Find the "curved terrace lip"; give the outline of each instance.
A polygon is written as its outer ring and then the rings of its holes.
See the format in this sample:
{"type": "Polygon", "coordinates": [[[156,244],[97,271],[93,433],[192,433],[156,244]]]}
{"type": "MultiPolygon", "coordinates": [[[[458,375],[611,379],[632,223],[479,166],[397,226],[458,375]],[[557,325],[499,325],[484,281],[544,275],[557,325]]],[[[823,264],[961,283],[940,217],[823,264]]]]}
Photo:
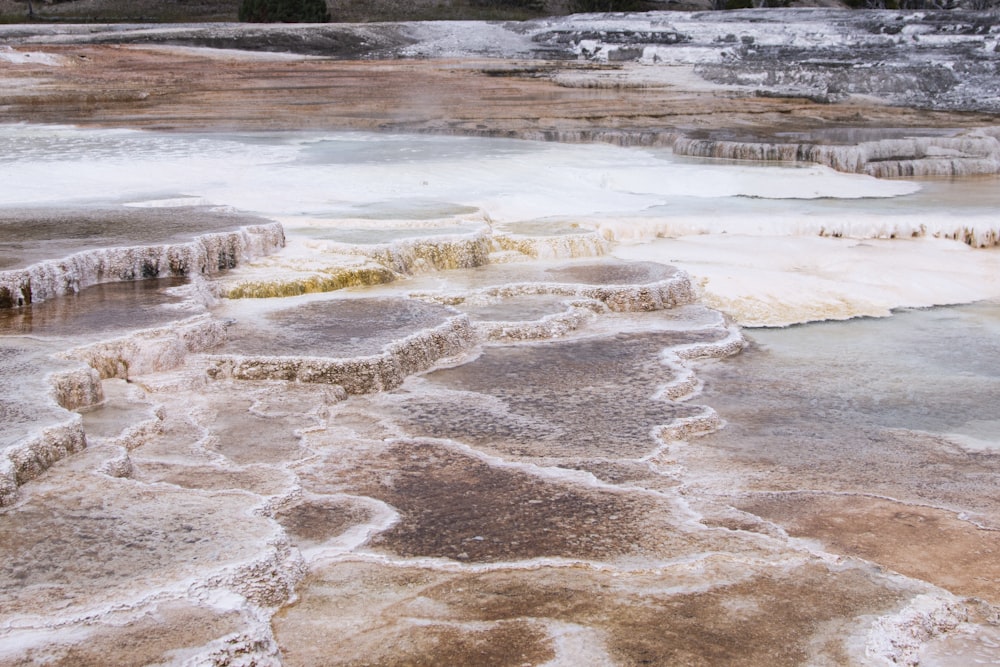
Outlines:
{"type": "Polygon", "coordinates": [[[863,664],[996,658],[1000,505],[990,481],[1000,475],[1000,424],[984,409],[1000,400],[1000,287],[998,267],[998,25],[979,13],[783,10],[589,15],[516,22],[433,22],[406,24],[0,26],[1,119],[0,205],[0,243],[0,661],[112,664],[218,663],[637,664],[863,664]]]}

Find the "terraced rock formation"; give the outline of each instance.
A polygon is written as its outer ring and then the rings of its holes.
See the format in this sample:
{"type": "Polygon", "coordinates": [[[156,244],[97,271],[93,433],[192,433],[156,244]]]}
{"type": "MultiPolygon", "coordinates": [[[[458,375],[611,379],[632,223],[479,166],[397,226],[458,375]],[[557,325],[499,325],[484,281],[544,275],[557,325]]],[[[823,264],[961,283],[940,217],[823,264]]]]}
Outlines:
{"type": "Polygon", "coordinates": [[[903,665],[998,662],[997,503],[1000,309],[993,303],[905,310],[997,296],[996,224],[997,27],[987,14],[807,11],[587,16],[513,24],[450,23],[333,26],[0,26],[0,107],[8,180],[0,184],[0,278],[0,587],[0,665],[586,664],[903,665]],[[448,138],[429,133],[643,146],[646,151],[448,138]],[[881,181],[872,178],[934,174],[955,180],[881,181]]]}

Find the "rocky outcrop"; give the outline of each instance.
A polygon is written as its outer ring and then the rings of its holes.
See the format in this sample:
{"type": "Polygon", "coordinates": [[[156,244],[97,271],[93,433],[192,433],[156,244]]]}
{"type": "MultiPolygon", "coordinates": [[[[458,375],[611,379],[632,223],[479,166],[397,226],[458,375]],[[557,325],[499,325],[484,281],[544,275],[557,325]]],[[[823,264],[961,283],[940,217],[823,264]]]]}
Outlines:
{"type": "Polygon", "coordinates": [[[809,143],[788,143],[756,141],[734,141],[682,138],[675,141],[674,150],[679,155],[737,160],[801,162],[819,163],[844,172],[865,174],[882,178],[934,176],[964,176],[1000,173],[1000,142],[994,137],[981,134],[953,137],[927,136],[861,142],[854,145],[832,145],[809,143]]]}
{"type": "Polygon", "coordinates": [[[104,399],[100,378],[93,369],[82,365],[55,360],[32,344],[5,341],[4,349],[0,350],[0,368],[9,379],[17,378],[17,382],[9,384],[0,403],[0,412],[3,416],[3,427],[0,431],[0,507],[15,502],[19,486],[37,477],[54,463],[85,448],[87,440],[80,415],[70,411],[97,405],[104,399]]]}
{"type": "Polygon", "coordinates": [[[460,235],[448,236],[425,240],[421,239],[410,239],[389,243],[363,245],[329,242],[310,242],[313,247],[333,253],[356,255],[367,257],[392,270],[402,274],[410,274],[430,271],[477,267],[489,263],[490,239],[486,233],[466,236],[460,235]]]}
{"type": "Polygon", "coordinates": [[[524,283],[508,285],[485,290],[490,296],[503,297],[527,294],[549,294],[577,298],[591,299],[604,303],[611,312],[645,312],[667,309],[696,302],[697,297],[687,274],[678,271],[673,277],[645,284],[611,285],[586,285],[567,283],[524,283]]]}
{"type": "Polygon", "coordinates": [[[203,352],[218,346],[226,340],[226,323],[205,315],[179,321],[169,326],[141,331],[122,337],[77,347],[64,353],[63,357],[84,362],[104,379],[113,378],[128,380],[138,375],[172,370],[182,365],[189,354],[203,352]]]}
{"type": "Polygon", "coordinates": [[[0,308],[16,307],[78,291],[83,287],[103,283],[173,276],[212,275],[234,267],[250,258],[271,253],[284,246],[284,231],[279,223],[240,227],[234,231],[201,235],[189,242],[142,246],[102,248],[79,252],[62,259],[42,261],[25,268],[0,272],[0,308]]]}
{"type": "Polygon", "coordinates": [[[811,9],[769,9],[711,13],[656,13],[626,16],[588,15],[537,22],[531,39],[549,49],[560,48],[584,59],[608,63],[638,62],[650,65],[691,65],[702,78],[714,83],[745,88],[759,94],[802,97],[824,102],[835,102],[851,95],[869,95],[896,104],[936,109],[1000,111],[1000,41],[1000,29],[990,12],[939,12],[855,11],[811,9]]]}
{"type": "Polygon", "coordinates": [[[35,478],[57,461],[86,447],[87,441],[82,425],[82,420],[79,415],[67,414],[67,419],[62,423],[49,426],[11,446],[4,449],[0,455],[0,507],[12,503],[17,497],[18,487],[35,478]]]}
{"type": "Polygon", "coordinates": [[[467,317],[459,315],[438,326],[409,336],[386,347],[380,354],[344,359],[304,356],[274,356],[212,355],[209,359],[209,375],[215,378],[229,377],[242,380],[279,380],[339,385],[349,394],[363,394],[392,389],[399,386],[407,376],[428,369],[440,359],[463,352],[476,344],[477,336],[467,317]]]}
{"type": "MultiPolygon", "coordinates": [[[[601,63],[693,66],[704,80],[770,95],[805,97],[821,101],[836,101],[850,95],[869,95],[894,104],[952,110],[1000,112],[1000,27],[990,11],[853,11],[810,8],[747,10],[723,12],[653,12],[641,14],[582,14],[503,24],[460,22],[246,26],[219,24],[163,26],[157,29],[99,29],[71,26],[44,37],[50,43],[166,44],[265,51],[280,51],[354,60],[418,57],[478,58],[531,58],[539,60],[583,60],[601,63]]],[[[16,26],[0,33],[11,45],[34,43],[45,28],[16,26]]],[[[527,72],[531,76],[546,76],[545,72],[527,72]]]]}

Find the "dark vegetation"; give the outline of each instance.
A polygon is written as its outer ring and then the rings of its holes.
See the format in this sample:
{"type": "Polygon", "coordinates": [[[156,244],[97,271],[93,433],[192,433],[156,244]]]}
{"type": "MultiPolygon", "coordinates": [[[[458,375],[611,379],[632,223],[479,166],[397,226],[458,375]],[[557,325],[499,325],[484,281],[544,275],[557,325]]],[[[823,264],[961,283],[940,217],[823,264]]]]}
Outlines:
{"type": "Polygon", "coordinates": [[[920,10],[941,10],[962,9],[979,11],[1000,8],[1000,0],[870,0],[844,0],[848,7],[854,9],[920,10]]]}
{"type": "MultiPolygon", "coordinates": [[[[283,22],[352,22],[438,20],[519,20],[581,12],[626,12],[665,9],[688,10],[718,10],[816,5],[820,0],[0,0],[0,22],[201,22],[224,21],[283,22]]],[[[997,10],[1000,6],[1000,0],[838,0],[844,8],[922,10],[951,9],[997,10]]]]}
{"type": "Polygon", "coordinates": [[[645,0],[574,0],[571,4],[571,10],[574,12],[637,12],[654,10],[659,8],[656,3],[645,0]]]}
{"type": "Polygon", "coordinates": [[[236,21],[239,0],[0,0],[0,22],[8,23],[29,21],[50,22],[183,22],[236,21]]]}
{"type": "Polygon", "coordinates": [[[238,13],[238,20],[245,22],[272,23],[288,22],[322,23],[330,21],[330,14],[325,0],[242,0],[238,13]]]}

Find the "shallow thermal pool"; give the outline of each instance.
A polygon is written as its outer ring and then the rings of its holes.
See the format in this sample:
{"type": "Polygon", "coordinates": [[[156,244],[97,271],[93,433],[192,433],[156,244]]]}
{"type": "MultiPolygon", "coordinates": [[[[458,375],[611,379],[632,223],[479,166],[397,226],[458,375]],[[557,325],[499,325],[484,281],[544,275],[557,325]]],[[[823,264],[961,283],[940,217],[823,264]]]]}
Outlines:
{"type": "Polygon", "coordinates": [[[399,135],[282,133],[253,135],[165,134],[120,130],[78,130],[66,127],[10,125],[0,128],[0,137],[13,148],[2,157],[12,178],[0,194],[2,206],[108,202],[136,205],[218,204],[271,215],[328,214],[337,217],[369,218],[373,209],[382,209],[378,217],[425,218],[431,211],[441,217],[474,209],[486,211],[494,221],[516,221],[558,215],[635,212],[690,197],[840,198],[889,197],[915,192],[919,187],[905,182],[882,182],[863,176],[839,174],[821,167],[751,167],[674,159],[669,152],[493,139],[399,135]]]}
{"type": "Polygon", "coordinates": [[[881,181],[813,166],[735,164],[676,158],[665,150],[448,137],[330,133],[188,134],[1,125],[0,249],[0,591],[0,666],[32,664],[496,664],[500,665],[725,664],[997,664],[1000,421],[993,412],[1000,395],[1000,254],[961,242],[994,234],[998,181],[881,181]]]}

